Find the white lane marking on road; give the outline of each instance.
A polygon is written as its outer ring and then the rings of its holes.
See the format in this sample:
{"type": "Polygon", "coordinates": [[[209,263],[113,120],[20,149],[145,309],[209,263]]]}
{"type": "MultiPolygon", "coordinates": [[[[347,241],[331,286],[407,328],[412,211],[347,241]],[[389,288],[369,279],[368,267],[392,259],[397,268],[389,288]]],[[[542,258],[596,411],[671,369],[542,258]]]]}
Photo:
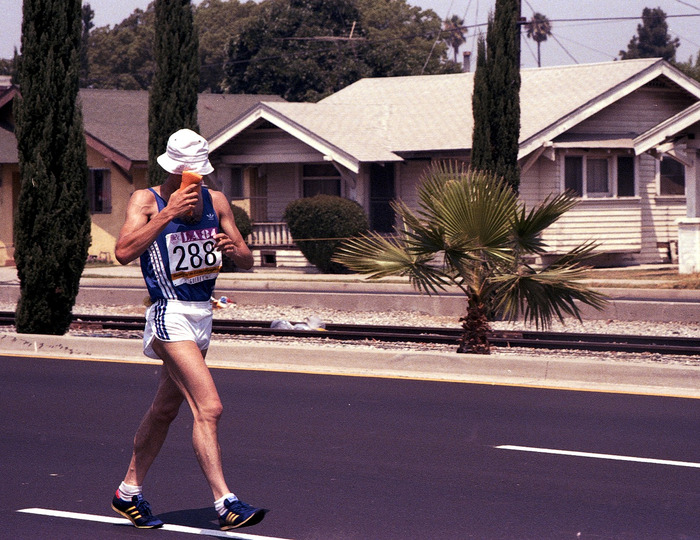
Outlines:
{"type": "Polygon", "coordinates": [[[700,468],[700,463],[681,461],[667,460],[619,455],[595,453],[540,448],[510,445],[495,446],[496,449],[510,450],[539,453],[591,458],[644,463],[682,467],[696,468],[700,468]]]}
{"type": "MultiPolygon", "coordinates": [[[[132,525],[128,519],[106,516],[38,508],[17,509],[17,512],[52,517],[56,517],[121,525],[132,525]]],[[[264,536],[245,534],[227,531],[220,531],[212,529],[205,529],[169,524],[165,523],[159,530],[226,538],[230,538],[242,540],[290,540],[286,539],[264,536]]]]}

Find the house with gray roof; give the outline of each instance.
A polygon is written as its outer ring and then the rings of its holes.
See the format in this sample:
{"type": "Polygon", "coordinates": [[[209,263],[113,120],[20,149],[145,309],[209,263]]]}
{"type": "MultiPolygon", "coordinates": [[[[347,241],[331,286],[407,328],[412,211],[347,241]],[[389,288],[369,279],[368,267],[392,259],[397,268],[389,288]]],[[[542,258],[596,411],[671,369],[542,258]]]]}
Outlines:
{"type": "MultiPolygon", "coordinates": [[[[698,232],[697,152],[700,147],[700,85],[661,59],[643,59],[595,64],[529,69],[521,71],[520,196],[529,205],[570,189],[580,197],[580,204],[547,232],[548,253],[555,256],[588,239],[599,243],[597,263],[610,265],[670,262],[680,257],[681,270],[700,271],[698,232]]],[[[244,185],[240,190],[259,231],[283,227],[282,217],[286,204],[293,199],[324,192],[356,200],[367,210],[373,230],[390,233],[394,223],[390,202],[397,198],[416,209],[418,183],[426,167],[435,160],[454,159],[469,163],[473,125],[471,104],[474,73],[369,79],[361,80],[317,103],[260,102],[210,137],[210,148],[226,178],[240,178],[244,185]]],[[[274,238],[287,238],[277,230],[274,238]]]]}
{"type": "MultiPolygon", "coordinates": [[[[520,152],[521,181],[520,198],[530,206],[551,195],[571,189],[581,201],[546,233],[547,257],[562,253],[585,240],[599,243],[597,262],[602,265],[678,262],[682,272],[700,272],[700,165],[700,85],[661,59],[645,59],[522,70],[520,152]]],[[[276,96],[199,95],[198,112],[202,135],[208,139],[215,171],[206,181],[248,212],[255,225],[249,240],[258,265],[307,266],[283,222],[284,208],[293,200],[322,193],[339,195],[359,202],[368,213],[373,230],[390,233],[395,225],[391,201],[399,199],[415,210],[418,206],[417,188],[425,169],[434,161],[449,159],[469,163],[471,154],[473,73],[363,79],[317,103],[289,103],[276,96]]],[[[146,186],[148,93],[112,90],[81,90],[90,172],[89,196],[93,221],[91,257],[112,261],[114,246],[131,192],[146,186]]],[[[12,218],[19,190],[16,144],[12,127],[11,104],[17,89],[0,85],[0,264],[12,263],[12,218]]]]}
{"type": "MultiPolygon", "coordinates": [[[[89,252],[91,258],[114,262],[114,246],[125,215],[127,203],[133,191],[147,187],[148,135],[148,91],[136,91],[81,89],[79,97],[82,107],[90,176],[87,196],[90,202],[92,226],[92,241],[89,252]]],[[[20,188],[17,148],[12,111],[12,102],[20,91],[7,80],[0,80],[0,265],[13,264],[13,220],[20,188]]],[[[283,101],[282,97],[271,95],[235,95],[201,94],[198,99],[198,120],[203,137],[210,137],[221,130],[234,118],[238,117],[262,100],[268,102],[283,101]]],[[[212,177],[208,181],[212,187],[221,188],[216,182],[216,178],[212,177]]],[[[230,188],[229,181],[223,188],[230,188]]]]}

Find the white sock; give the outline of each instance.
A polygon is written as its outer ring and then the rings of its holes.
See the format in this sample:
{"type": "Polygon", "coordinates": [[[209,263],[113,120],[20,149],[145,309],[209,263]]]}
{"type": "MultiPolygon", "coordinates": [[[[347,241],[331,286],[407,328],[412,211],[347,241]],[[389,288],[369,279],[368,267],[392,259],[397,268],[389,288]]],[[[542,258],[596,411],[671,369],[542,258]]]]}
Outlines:
{"type": "Polygon", "coordinates": [[[127,484],[122,482],[119,487],[117,491],[118,497],[125,501],[131,501],[133,496],[138,495],[142,493],[142,486],[136,486],[127,484]]]}
{"type": "Polygon", "coordinates": [[[225,500],[230,500],[234,501],[239,499],[232,493],[229,493],[218,499],[214,503],[215,509],[219,515],[224,515],[227,511],[224,505],[225,500]]]}

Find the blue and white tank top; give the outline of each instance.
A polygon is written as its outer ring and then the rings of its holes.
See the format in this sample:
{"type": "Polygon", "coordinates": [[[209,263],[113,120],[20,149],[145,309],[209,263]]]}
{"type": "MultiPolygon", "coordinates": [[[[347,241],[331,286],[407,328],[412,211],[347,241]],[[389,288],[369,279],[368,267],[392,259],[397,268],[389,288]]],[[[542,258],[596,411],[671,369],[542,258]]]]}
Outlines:
{"type": "MultiPolygon", "coordinates": [[[[179,219],[172,220],[140,258],[141,270],[152,301],[160,300],[210,301],[222,263],[222,253],[216,250],[214,236],[218,231],[219,221],[213,206],[211,195],[207,188],[202,187],[203,212],[200,221],[196,223],[188,223],[179,219]]],[[[149,188],[155,195],[159,213],[168,204],[155,190],[149,188]]]]}

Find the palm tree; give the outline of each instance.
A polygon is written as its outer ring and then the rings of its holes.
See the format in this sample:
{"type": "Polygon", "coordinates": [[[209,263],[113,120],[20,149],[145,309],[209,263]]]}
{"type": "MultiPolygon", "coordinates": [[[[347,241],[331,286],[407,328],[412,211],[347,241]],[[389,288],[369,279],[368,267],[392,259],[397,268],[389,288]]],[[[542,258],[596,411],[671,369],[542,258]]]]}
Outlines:
{"type": "Polygon", "coordinates": [[[419,188],[419,210],[416,214],[401,202],[395,202],[394,207],[403,224],[392,238],[371,233],[344,242],[334,256],[334,260],[373,279],[396,275],[407,276],[414,287],[427,294],[436,293],[450,285],[456,286],[466,295],[467,313],[461,320],[464,331],[457,352],[490,353],[490,323],[496,316],[512,321],[521,317],[539,327],[548,327],[555,316],[561,321],[567,314],[581,320],[578,302],[600,309],[607,303],[603,295],[587,288],[580,281],[588,267],[581,266],[597,245],[590,242],[580,245],[547,266],[535,268],[528,261],[546,250],[540,234],[576,204],[576,199],[569,192],[548,198],[529,212],[505,182],[489,173],[467,169],[452,162],[438,162],[428,169],[419,188]]]}
{"type": "Polygon", "coordinates": [[[446,36],[445,40],[449,46],[449,47],[453,49],[454,61],[457,62],[458,51],[461,45],[465,43],[466,41],[464,29],[464,20],[456,15],[452,15],[450,19],[444,21],[443,26],[446,36]]]}
{"type": "Polygon", "coordinates": [[[527,30],[527,37],[533,39],[537,44],[537,57],[538,67],[541,67],[541,60],[540,47],[542,42],[546,41],[548,37],[552,35],[552,26],[548,18],[544,15],[538,12],[534,13],[530,22],[526,24],[527,30]]]}

